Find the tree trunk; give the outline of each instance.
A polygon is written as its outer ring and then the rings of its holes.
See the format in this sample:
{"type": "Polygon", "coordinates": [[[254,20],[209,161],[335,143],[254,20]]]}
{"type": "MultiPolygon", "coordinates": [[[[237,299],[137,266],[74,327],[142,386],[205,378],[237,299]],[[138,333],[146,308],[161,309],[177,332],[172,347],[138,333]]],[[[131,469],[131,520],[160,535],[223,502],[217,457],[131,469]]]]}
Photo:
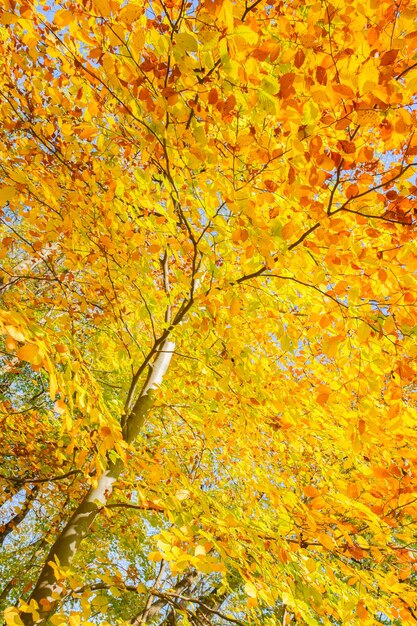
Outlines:
{"type": "MultiPolygon", "coordinates": [[[[51,548],[38,580],[29,600],[34,600],[38,605],[39,620],[35,621],[31,613],[22,613],[21,618],[25,626],[32,626],[36,624],[45,624],[48,618],[55,610],[59,602],[59,597],[64,589],[63,583],[56,579],[54,568],[52,564],[56,563],[63,567],[69,567],[73,560],[82,541],[85,537],[99,512],[109,499],[112,493],[114,484],[123,470],[123,463],[120,459],[115,462],[110,462],[98,481],[97,486],[91,488],[83,500],[76,509],[69,521],[51,548]]],[[[155,400],[155,390],[161,383],[170,363],[175,346],[172,342],[165,340],[153,363],[150,367],[149,373],[141,392],[126,421],[123,430],[123,437],[127,443],[132,443],[138,435],[143,425],[145,419],[155,400]]]]}

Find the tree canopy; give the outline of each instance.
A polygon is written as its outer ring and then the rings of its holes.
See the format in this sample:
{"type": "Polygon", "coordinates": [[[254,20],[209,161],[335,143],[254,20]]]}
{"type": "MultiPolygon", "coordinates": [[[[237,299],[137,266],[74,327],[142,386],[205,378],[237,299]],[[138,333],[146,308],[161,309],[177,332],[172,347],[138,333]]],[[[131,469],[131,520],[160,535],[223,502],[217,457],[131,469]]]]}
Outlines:
{"type": "Polygon", "coordinates": [[[0,475],[0,597],[7,626],[149,624],[155,626],[417,624],[417,431],[416,302],[417,41],[416,6],[412,0],[310,0],[55,0],[3,0],[0,10],[0,233],[1,426],[0,475]]]}

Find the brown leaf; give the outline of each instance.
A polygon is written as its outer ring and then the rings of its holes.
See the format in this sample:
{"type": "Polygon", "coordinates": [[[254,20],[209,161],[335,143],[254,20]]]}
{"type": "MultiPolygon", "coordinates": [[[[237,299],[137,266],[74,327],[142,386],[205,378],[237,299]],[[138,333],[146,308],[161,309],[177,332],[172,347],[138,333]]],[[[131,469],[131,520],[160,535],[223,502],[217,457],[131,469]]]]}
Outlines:
{"type": "Polygon", "coordinates": [[[382,66],[386,66],[391,64],[395,61],[399,51],[398,49],[393,49],[388,51],[383,54],[380,60],[380,65],[382,66]]]}

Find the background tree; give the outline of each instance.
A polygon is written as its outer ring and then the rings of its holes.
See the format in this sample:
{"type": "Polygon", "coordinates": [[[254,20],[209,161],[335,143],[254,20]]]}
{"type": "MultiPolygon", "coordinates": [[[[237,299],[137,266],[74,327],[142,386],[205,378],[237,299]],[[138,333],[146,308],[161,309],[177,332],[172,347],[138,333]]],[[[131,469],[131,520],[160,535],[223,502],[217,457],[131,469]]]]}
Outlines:
{"type": "Polygon", "coordinates": [[[412,2],[346,3],[179,1],[62,0],[56,3],[4,0],[0,15],[2,306],[0,317],[4,377],[1,388],[2,595],[6,624],[281,624],[412,623],[417,622],[415,601],[416,439],[415,379],[416,273],[415,218],[416,126],[416,49],[415,8],[412,2]]]}

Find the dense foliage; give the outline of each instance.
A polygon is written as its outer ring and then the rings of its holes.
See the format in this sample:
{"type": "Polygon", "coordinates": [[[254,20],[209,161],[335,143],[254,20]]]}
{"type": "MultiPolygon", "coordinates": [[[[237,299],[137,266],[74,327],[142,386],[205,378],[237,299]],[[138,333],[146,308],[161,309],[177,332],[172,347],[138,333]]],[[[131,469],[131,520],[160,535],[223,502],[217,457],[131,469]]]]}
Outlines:
{"type": "Polygon", "coordinates": [[[2,0],[0,11],[0,164],[1,236],[0,537],[0,597],[7,625],[139,625],[412,624],[417,622],[417,496],[416,327],[417,11],[412,0],[316,0],[192,0],[2,0]]]}

